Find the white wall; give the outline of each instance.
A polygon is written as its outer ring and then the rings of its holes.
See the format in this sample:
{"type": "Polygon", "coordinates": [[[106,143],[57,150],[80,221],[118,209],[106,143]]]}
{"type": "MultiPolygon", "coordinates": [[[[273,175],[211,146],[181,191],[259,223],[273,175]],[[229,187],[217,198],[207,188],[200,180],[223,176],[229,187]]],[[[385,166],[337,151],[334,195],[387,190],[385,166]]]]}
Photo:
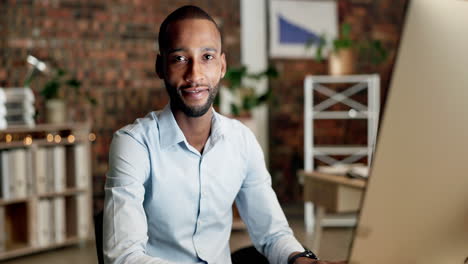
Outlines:
{"type": "MultiPolygon", "coordinates": [[[[266,0],[241,0],[241,6],[240,10],[241,20],[241,63],[247,66],[250,72],[257,72],[264,71],[268,65],[267,40],[267,19],[266,0]]],[[[262,148],[265,154],[265,158],[268,162],[268,110],[266,105],[256,109],[254,112],[254,119],[256,122],[257,137],[262,148]]],[[[265,92],[268,84],[266,80],[257,85],[258,93],[265,92]]]]}

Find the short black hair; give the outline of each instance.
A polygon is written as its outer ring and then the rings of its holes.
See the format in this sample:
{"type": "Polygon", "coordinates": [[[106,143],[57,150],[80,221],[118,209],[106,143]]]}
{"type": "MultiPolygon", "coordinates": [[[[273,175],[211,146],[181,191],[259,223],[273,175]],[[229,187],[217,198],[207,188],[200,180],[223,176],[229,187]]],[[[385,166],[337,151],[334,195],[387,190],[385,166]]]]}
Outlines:
{"type": "Polygon", "coordinates": [[[161,24],[159,31],[158,41],[160,53],[163,50],[167,48],[168,34],[168,28],[171,23],[182,20],[187,19],[205,19],[211,21],[216,27],[218,31],[221,39],[221,32],[217,24],[213,18],[205,11],[199,7],[192,5],[186,5],[177,9],[167,16],[165,20],[161,24]]]}

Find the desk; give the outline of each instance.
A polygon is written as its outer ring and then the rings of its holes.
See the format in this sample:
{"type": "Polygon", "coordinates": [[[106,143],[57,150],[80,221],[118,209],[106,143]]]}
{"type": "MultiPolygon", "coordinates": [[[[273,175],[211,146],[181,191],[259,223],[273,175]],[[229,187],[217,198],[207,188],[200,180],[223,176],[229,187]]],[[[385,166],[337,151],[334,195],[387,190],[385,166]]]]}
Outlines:
{"type": "Polygon", "coordinates": [[[322,230],[322,222],[326,212],[337,213],[356,212],[360,209],[363,192],[366,186],[366,180],[350,178],[342,175],[336,175],[321,173],[316,171],[308,172],[302,170],[298,172],[300,177],[303,177],[304,181],[305,222],[307,233],[313,232],[314,237],[312,249],[318,253],[322,230]],[[316,207],[314,212],[312,204],[316,207]],[[314,219],[311,218],[314,214],[314,219]]]}

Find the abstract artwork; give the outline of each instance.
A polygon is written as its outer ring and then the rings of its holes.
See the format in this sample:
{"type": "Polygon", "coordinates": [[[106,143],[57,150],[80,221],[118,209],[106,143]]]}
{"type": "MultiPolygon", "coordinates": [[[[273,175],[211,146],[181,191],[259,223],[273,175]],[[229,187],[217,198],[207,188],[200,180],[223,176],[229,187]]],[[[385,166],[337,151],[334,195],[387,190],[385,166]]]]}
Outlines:
{"type": "Polygon", "coordinates": [[[270,56],[278,58],[309,58],[314,56],[315,52],[315,45],[309,48],[305,47],[308,42],[318,41],[323,34],[327,39],[331,39],[337,36],[338,28],[337,9],[335,0],[314,0],[310,1],[290,0],[270,0],[269,3],[270,48],[270,56]]]}

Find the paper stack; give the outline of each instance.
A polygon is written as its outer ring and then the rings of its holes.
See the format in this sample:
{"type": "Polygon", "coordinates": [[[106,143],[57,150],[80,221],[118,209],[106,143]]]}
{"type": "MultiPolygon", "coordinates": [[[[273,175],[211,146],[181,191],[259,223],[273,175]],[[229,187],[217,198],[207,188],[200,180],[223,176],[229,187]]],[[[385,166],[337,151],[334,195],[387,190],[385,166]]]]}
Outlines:
{"type": "Polygon", "coordinates": [[[0,129],[4,129],[8,126],[22,125],[33,126],[35,125],[34,117],[35,113],[35,109],[34,105],[35,99],[34,95],[32,91],[29,87],[25,87],[21,88],[0,88],[0,129]]]}
{"type": "Polygon", "coordinates": [[[341,175],[345,175],[349,177],[358,178],[367,178],[369,173],[369,169],[368,166],[361,163],[356,163],[352,164],[334,164],[330,166],[319,166],[317,167],[317,171],[328,174],[341,175]]]}

